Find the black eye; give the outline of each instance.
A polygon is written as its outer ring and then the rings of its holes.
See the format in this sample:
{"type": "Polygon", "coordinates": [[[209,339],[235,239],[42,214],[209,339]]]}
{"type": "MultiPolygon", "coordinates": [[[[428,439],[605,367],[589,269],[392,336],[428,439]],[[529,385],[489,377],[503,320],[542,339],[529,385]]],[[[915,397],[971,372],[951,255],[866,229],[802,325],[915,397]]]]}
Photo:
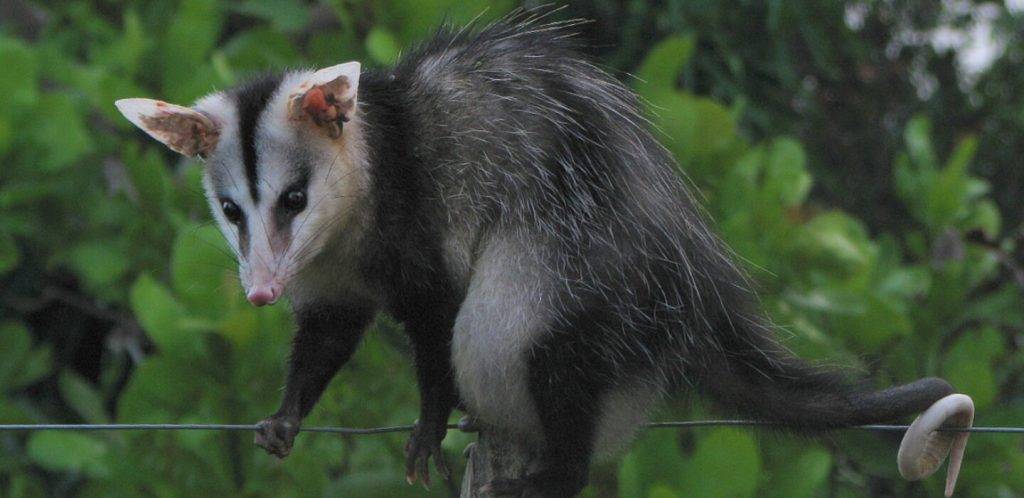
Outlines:
{"type": "Polygon", "coordinates": [[[300,190],[292,190],[283,194],[281,198],[280,203],[288,210],[295,213],[300,212],[307,206],[307,198],[305,193],[300,190]]]}
{"type": "Polygon", "coordinates": [[[236,225],[240,223],[242,218],[242,213],[237,204],[230,200],[224,200],[221,204],[223,212],[228,221],[236,225]]]}

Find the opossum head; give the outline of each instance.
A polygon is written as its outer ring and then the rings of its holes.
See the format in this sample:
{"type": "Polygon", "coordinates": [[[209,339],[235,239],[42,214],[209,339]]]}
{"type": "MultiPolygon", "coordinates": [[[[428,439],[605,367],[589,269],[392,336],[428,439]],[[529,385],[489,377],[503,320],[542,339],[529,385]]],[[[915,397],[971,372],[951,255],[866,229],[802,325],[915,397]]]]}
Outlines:
{"type": "Polygon", "coordinates": [[[231,89],[206,96],[190,108],[150,99],[127,99],[116,101],[117,108],[134,124],[171,149],[186,156],[198,156],[204,160],[204,186],[209,205],[222,232],[238,256],[241,281],[250,302],[258,306],[278,301],[296,275],[306,269],[309,263],[342,237],[366,188],[365,164],[357,103],[360,63],[352,62],[316,71],[303,71],[263,77],[231,89]]]}

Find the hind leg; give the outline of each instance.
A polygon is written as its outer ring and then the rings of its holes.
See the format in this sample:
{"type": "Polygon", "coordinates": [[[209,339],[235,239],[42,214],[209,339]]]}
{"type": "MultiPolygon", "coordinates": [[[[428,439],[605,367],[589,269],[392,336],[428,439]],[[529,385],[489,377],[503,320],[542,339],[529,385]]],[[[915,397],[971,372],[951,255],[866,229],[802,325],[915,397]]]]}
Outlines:
{"type": "Polygon", "coordinates": [[[562,333],[554,336],[533,348],[529,353],[528,370],[529,388],[545,440],[539,464],[535,471],[518,479],[500,480],[490,483],[488,487],[493,494],[544,498],[569,497],[577,495],[586,485],[600,413],[600,401],[606,390],[600,374],[592,368],[598,367],[586,357],[589,348],[579,342],[579,334],[562,333]]]}
{"type": "Polygon", "coordinates": [[[450,473],[441,451],[441,443],[446,435],[448,418],[452,410],[458,403],[458,397],[454,383],[450,356],[451,320],[442,314],[426,320],[422,319],[406,322],[406,330],[412,339],[417,379],[421,397],[420,416],[406,446],[406,479],[411,485],[418,477],[427,487],[431,481],[428,466],[429,460],[433,458],[438,473],[446,480],[450,480],[450,473]]]}
{"type": "Polygon", "coordinates": [[[610,368],[594,368],[602,362],[591,340],[619,318],[602,310],[605,301],[595,299],[586,306],[586,313],[571,314],[555,303],[574,302],[582,293],[559,297],[565,289],[553,281],[546,269],[554,264],[544,259],[544,252],[536,242],[517,239],[493,239],[483,245],[477,266],[455,324],[452,352],[459,393],[482,428],[492,427],[541,445],[541,456],[532,473],[517,479],[494,481],[485,486],[494,495],[563,498],[576,495],[586,484],[600,408],[598,404],[612,375],[610,368]]]}

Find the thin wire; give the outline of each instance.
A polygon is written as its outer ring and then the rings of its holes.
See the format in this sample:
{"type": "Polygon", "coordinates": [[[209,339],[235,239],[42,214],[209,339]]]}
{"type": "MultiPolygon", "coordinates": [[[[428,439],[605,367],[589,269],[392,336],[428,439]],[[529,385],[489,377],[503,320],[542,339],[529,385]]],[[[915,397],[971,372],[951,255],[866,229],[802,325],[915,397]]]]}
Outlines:
{"type": "MultiPolygon", "coordinates": [[[[180,430],[256,431],[259,427],[254,424],[0,424],[0,431],[30,431],[45,430],[68,431],[95,431],[138,430],[167,431],[180,430]]],[[[408,432],[413,429],[414,425],[403,425],[372,428],[322,427],[302,427],[300,432],[332,433],[356,435],[363,435],[402,432],[408,432]]],[[[455,425],[449,425],[450,429],[458,427],[455,425]]]]}
{"type": "MultiPolygon", "coordinates": [[[[0,431],[38,431],[42,430],[75,431],[142,430],[162,431],[185,430],[255,431],[259,427],[254,424],[0,424],[0,431]]],[[[672,428],[689,428],[719,426],[771,426],[786,428],[784,424],[750,420],[698,420],[687,421],[654,422],[642,425],[647,429],[672,428]]],[[[414,425],[401,425],[370,428],[326,427],[302,427],[300,432],[345,434],[350,435],[365,435],[413,431],[414,425]]],[[[993,433],[1007,434],[1024,434],[1024,427],[978,427],[964,428],[949,427],[936,429],[941,432],[993,433]]],[[[884,432],[902,432],[908,430],[909,425],[885,425],[875,424],[841,428],[836,429],[884,432]]],[[[448,424],[447,429],[459,429],[458,424],[448,424]]]]}

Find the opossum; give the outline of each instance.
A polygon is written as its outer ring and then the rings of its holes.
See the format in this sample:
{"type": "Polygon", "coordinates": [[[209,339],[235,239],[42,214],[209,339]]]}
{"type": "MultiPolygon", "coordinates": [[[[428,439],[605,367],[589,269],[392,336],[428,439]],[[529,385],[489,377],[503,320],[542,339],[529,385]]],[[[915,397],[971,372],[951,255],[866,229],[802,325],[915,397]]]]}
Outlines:
{"type": "Polygon", "coordinates": [[[492,493],[558,497],[575,496],[585,485],[594,452],[623,444],[653,406],[670,393],[689,388],[725,408],[761,420],[812,430],[887,421],[919,411],[954,391],[943,379],[929,378],[879,392],[794,357],[777,340],[746,275],[714,232],[671,157],[654,136],[634,93],[578,53],[566,23],[546,23],[529,14],[474,29],[443,28],[388,68],[363,71],[357,61],[321,69],[267,74],[184,107],[148,99],[123,99],[116,104],[128,119],[175,151],[205,160],[204,187],[214,218],[240,261],[240,277],[249,301],[260,307],[287,295],[298,321],[281,409],[260,424],[255,442],[279,458],[287,455],[301,424],[339,368],[350,358],[367,324],[382,310],[402,322],[412,345],[422,411],[406,449],[408,479],[429,479],[429,458],[447,478],[440,448],[450,414],[458,405],[479,424],[521,436],[542,454],[536,469],[520,478],[491,482],[492,493]]]}

